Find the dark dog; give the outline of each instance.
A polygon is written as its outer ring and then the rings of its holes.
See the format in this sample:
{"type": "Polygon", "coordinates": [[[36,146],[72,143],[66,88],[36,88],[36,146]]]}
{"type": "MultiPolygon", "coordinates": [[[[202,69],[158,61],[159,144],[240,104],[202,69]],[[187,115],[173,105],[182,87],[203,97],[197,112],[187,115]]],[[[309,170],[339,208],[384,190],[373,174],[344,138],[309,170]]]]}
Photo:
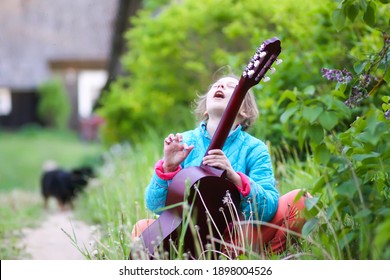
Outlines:
{"type": "Polygon", "coordinates": [[[61,209],[64,210],[67,204],[73,209],[73,201],[77,194],[83,190],[87,185],[90,178],[94,177],[94,173],[91,167],[83,167],[68,171],[61,169],[56,169],[48,171],[44,171],[41,180],[41,189],[44,200],[44,205],[46,209],[48,205],[48,199],[53,196],[57,201],[61,209]]]}

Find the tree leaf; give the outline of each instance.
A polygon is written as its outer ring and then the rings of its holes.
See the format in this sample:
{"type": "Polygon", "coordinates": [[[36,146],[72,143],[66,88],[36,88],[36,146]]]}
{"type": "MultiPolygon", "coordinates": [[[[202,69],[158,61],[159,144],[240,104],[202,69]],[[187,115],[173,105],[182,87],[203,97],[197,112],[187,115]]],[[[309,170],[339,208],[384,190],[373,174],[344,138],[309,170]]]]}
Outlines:
{"type": "Polygon", "coordinates": [[[304,225],[302,229],[302,235],[305,237],[307,237],[317,226],[319,222],[319,219],[315,217],[310,219],[304,224],[304,225]]]}
{"type": "Polygon", "coordinates": [[[280,105],[284,100],[289,99],[294,102],[296,101],[296,95],[294,91],[289,90],[285,90],[282,94],[278,101],[278,105],[280,105]]]}
{"type": "Polygon", "coordinates": [[[335,27],[337,31],[339,31],[344,27],[346,19],[345,15],[343,11],[344,10],[338,9],[334,11],[332,15],[332,20],[335,27]]]}
{"type": "Polygon", "coordinates": [[[331,156],[331,154],[327,148],[325,144],[321,144],[315,149],[314,156],[314,160],[318,163],[326,165],[328,163],[331,156]]]}
{"type": "Polygon", "coordinates": [[[340,195],[346,197],[350,199],[353,198],[353,197],[357,190],[357,187],[353,181],[349,180],[349,181],[344,182],[334,189],[340,195]]]}
{"type": "Polygon", "coordinates": [[[338,121],[338,117],[336,113],[329,111],[325,111],[324,113],[320,115],[319,120],[320,123],[325,129],[330,130],[334,128],[337,125],[338,121]]]}
{"type": "Polygon", "coordinates": [[[353,67],[356,73],[359,74],[362,72],[367,64],[367,61],[359,61],[355,63],[354,63],[353,67]]]}
{"type": "Polygon", "coordinates": [[[304,202],[306,209],[310,211],[317,203],[319,201],[319,197],[312,197],[310,198],[306,198],[304,201],[304,202]]]}
{"type": "Polygon", "coordinates": [[[302,115],[305,120],[312,124],[313,122],[317,120],[317,119],[323,111],[323,108],[320,106],[312,107],[304,106],[302,110],[302,115]]]}
{"type": "Polygon", "coordinates": [[[390,85],[390,72],[389,68],[388,68],[384,75],[384,77],[383,77],[387,84],[390,85]]]}
{"type": "Polygon", "coordinates": [[[370,26],[374,26],[376,21],[376,6],[374,2],[372,1],[370,1],[364,14],[363,18],[366,23],[370,26]]]}
{"type": "Polygon", "coordinates": [[[323,175],[321,175],[315,182],[311,191],[313,193],[319,192],[324,186],[326,182],[325,180],[325,176],[323,175]]]}
{"type": "Polygon", "coordinates": [[[388,234],[390,231],[390,220],[388,219],[387,219],[376,227],[376,235],[374,241],[374,243],[378,249],[382,249],[385,245],[390,239],[390,235],[388,234]]]}
{"type": "Polygon", "coordinates": [[[303,90],[304,94],[309,95],[313,95],[315,92],[315,87],[313,85],[309,85],[311,86],[308,86],[303,90]]]}
{"type": "Polygon", "coordinates": [[[312,140],[313,141],[318,144],[321,143],[324,137],[324,133],[323,128],[319,125],[313,125],[308,128],[308,133],[310,137],[312,140]]]}
{"type": "Polygon", "coordinates": [[[360,133],[360,132],[364,131],[364,130],[367,126],[367,120],[363,117],[358,117],[352,124],[353,128],[354,127],[356,131],[356,133],[360,133]]]}
{"type": "Polygon", "coordinates": [[[355,214],[354,217],[358,219],[362,218],[366,218],[370,215],[372,214],[371,210],[367,209],[364,209],[360,211],[355,214]]]}
{"type": "Polygon", "coordinates": [[[281,115],[280,120],[282,123],[286,123],[289,118],[295,113],[298,111],[298,107],[294,104],[293,105],[295,106],[291,106],[287,108],[285,112],[281,115]]]}
{"type": "Polygon", "coordinates": [[[330,108],[331,109],[337,112],[347,118],[349,118],[351,114],[351,109],[345,105],[345,103],[339,100],[336,99],[332,101],[330,108]]]}
{"type": "Polygon", "coordinates": [[[340,239],[339,244],[341,249],[342,249],[350,243],[355,237],[355,232],[351,231],[353,232],[349,232],[342,237],[340,239]]]}
{"type": "Polygon", "coordinates": [[[352,154],[352,159],[357,160],[355,161],[363,162],[364,160],[373,158],[376,159],[380,157],[380,154],[376,152],[369,152],[371,153],[361,154],[352,154]]]}
{"type": "Polygon", "coordinates": [[[298,144],[300,149],[303,149],[306,138],[307,132],[307,130],[305,126],[300,126],[299,130],[298,131],[298,144]]]}
{"type": "Polygon", "coordinates": [[[348,18],[353,22],[356,18],[359,12],[359,8],[357,4],[356,3],[352,3],[348,5],[346,11],[348,18]]]}

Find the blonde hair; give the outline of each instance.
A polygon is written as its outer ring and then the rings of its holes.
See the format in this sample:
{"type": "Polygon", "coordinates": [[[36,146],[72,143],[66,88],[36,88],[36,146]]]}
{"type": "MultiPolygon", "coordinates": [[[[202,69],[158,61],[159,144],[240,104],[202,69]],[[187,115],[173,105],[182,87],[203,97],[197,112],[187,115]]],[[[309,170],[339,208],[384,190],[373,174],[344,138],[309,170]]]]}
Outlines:
{"type": "MultiPolygon", "coordinates": [[[[253,91],[249,90],[246,95],[241,106],[240,110],[245,112],[245,116],[242,116],[242,120],[240,120],[240,124],[242,125],[242,129],[245,130],[252,126],[258,117],[259,113],[257,105],[253,91]]],[[[206,123],[208,119],[208,115],[204,113],[206,112],[206,108],[207,92],[200,95],[199,94],[197,100],[195,100],[195,108],[194,110],[195,116],[198,122],[206,121],[206,123]]],[[[214,81],[217,81],[220,79],[229,77],[239,80],[237,76],[230,74],[231,75],[226,75],[219,78],[214,81]]]]}

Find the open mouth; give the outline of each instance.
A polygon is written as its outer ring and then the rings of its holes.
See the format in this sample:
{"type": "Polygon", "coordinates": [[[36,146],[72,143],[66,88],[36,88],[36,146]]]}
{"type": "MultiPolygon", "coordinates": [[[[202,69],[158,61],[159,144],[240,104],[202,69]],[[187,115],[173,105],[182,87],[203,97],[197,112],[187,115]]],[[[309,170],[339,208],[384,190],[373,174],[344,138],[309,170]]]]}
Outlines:
{"type": "Polygon", "coordinates": [[[221,91],[217,91],[215,92],[213,97],[216,98],[218,98],[223,99],[225,96],[223,92],[221,91]]]}

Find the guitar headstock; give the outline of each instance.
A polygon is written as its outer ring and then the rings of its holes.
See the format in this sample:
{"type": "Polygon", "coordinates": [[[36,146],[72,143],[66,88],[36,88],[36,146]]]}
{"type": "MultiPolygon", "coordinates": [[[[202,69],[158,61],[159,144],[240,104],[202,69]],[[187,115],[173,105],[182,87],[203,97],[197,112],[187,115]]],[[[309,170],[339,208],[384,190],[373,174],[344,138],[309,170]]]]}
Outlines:
{"type": "MultiPolygon", "coordinates": [[[[259,83],[260,81],[271,68],[271,65],[276,61],[277,65],[280,60],[276,60],[281,51],[281,43],[279,39],[275,37],[270,39],[263,42],[256,50],[256,52],[253,56],[243,72],[241,78],[248,87],[251,87],[259,83]]],[[[265,83],[268,80],[264,79],[265,83]]]]}

